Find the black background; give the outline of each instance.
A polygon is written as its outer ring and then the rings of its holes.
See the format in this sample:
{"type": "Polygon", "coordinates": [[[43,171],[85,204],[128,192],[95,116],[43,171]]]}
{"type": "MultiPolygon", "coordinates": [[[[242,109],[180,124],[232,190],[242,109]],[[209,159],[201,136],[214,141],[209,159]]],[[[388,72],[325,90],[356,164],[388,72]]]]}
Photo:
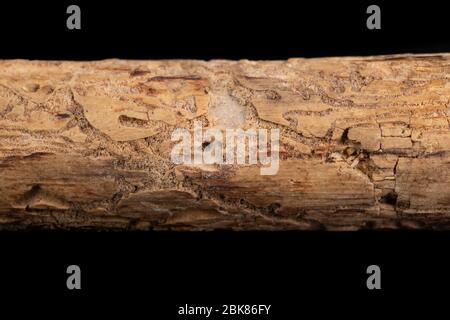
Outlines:
{"type": "MultiPolygon", "coordinates": [[[[406,317],[420,315],[432,319],[447,314],[450,264],[448,260],[450,237],[449,232],[367,231],[353,233],[305,232],[268,233],[262,232],[149,233],[35,232],[0,233],[0,317],[11,311],[18,318],[27,315],[55,318],[106,317],[119,316],[125,319],[159,319],[176,318],[177,307],[186,304],[219,306],[223,304],[272,304],[271,319],[317,318],[328,316],[354,318],[406,317]],[[369,291],[366,287],[366,267],[371,264],[380,265],[382,272],[382,291],[369,291]],[[66,290],[66,267],[71,264],[80,265],[82,272],[82,291],[66,290]]],[[[74,60],[116,58],[138,59],[175,58],[282,59],[292,57],[301,57],[403,53],[450,52],[449,14],[444,2],[380,1],[373,2],[311,1],[193,1],[189,2],[128,0],[120,3],[105,1],[47,1],[0,3],[0,58],[74,60]],[[66,7],[71,4],[79,4],[82,11],[82,30],[67,30],[66,25],[66,7]],[[366,29],[366,7],[374,2],[382,9],[382,30],[366,29]]]]}
{"type": "Polygon", "coordinates": [[[449,12],[446,5],[447,1],[361,1],[277,0],[271,1],[239,0],[153,1],[129,0],[118,2],[101,0],[89,1],[2,1],[0,9],[1,58],[54,59],[73,59],[77,60],[115,58],[142,59],[190,58],[205,59],[223,58],[236,59],[283,59],[293,57],[382,54],[416,52],[450,52],[449,29],[449,12]],[[82,29],[75,31],[66,29],[66,8],[76,2],[82,9],[82,29]],[[366,26],[366,8],[375,2],[382,8],[382,30],[368,30],[366,26]]]}

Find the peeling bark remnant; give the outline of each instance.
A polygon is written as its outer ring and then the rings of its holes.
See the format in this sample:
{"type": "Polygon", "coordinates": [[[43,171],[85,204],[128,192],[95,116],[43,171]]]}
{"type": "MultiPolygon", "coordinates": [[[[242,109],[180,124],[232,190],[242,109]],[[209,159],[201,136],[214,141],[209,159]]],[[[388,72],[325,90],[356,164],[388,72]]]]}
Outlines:
{"type": "Polygon", "coordinates": [[[182,60],[160,61],[135,61],[113,60],[87,62],[0,60],[0,229],[58,228],[202,230],[206,229],[267,230],[310,229],[347,230],[374,228],[450,228],[450,54],[435,55],[407,55],[305,59],[292,59],[285,61],[200,61],[182,60]],[[280,166],[277,175],[260,176],[260,165],[174,165],[169,155],[175,143],[171,141],[171,133],[178,128],[193,129],[194,121],[201,121],[204,127],[220,129],[278,128],[280,132],[280,166]]]}

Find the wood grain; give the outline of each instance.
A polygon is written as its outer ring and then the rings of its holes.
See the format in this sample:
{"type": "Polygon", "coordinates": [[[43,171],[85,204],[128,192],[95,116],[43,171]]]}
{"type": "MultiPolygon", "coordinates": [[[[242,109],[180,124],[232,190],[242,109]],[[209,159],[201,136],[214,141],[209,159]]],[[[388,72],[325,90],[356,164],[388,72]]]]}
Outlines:
{"type": "Polygon", "coordinates": [[[88,62],[0,60],[0,229],[43,229],[200,230],[226,229],[243,230],[279,230],[302,229],[351,230],[377,228],[417,228],[450,229],[450,54],[449,54],[303,59],[290,59],[286,61],[194,61],[190,60],[138,61],[110,60],[88,62]],[[172,147],[171,134],[177,127],[192,130],[194,121],[201,121],[206,128],[260,128],[280,130],[280,168],[276,175],[259,175],[260,165],[175,165],[170,158],[172,147]]]}

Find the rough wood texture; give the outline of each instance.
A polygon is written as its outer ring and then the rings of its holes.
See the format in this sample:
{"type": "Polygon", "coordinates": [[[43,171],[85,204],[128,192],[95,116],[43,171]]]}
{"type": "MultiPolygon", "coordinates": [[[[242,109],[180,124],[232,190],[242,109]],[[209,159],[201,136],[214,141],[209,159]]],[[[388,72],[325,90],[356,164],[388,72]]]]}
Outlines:
{"type": "Polygon", "coordinates": [[[160,229],[192,230],[201,229],[310,229],[349,230],[371,228],[450,228],[450,54],[306,59],[292,59],[285,61],[130,61],[112,60],[89,62],[0,61],[0,229],[41,228],[160,229]],[[175,128],[192,128],[194,120],[201,120],[205,126],[223,128],[280,128],[280,167],[277,175],[261,176],[258,165],[174,165],[169,158],[172,147],[171,134],[175,128]]]}

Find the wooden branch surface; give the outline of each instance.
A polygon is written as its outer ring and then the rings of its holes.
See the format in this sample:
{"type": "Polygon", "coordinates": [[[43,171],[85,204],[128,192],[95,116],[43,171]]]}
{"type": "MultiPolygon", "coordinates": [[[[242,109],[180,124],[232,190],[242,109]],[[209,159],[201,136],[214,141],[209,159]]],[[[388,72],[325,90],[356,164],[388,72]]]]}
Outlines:
{"type": "Polygon", "coordinates": [[[302,59],[292,59],[285,61],[192,61],[188,60],[144,61],[111,60],[87,62],[0,60],[0,229],[48,228],[150,229],[201,230],[205,229],[268,230],[309,229],[350,230],[370,228],[429,228],[448,229],[450,225],[450,54],[302,59]],[[277,175],[261,176],[258,165],[176,165],[171,162],[170,153],[174,145],[170,136],[176,128],[192,129],[194,121],[201,121],[207,128],[278,128],[280,132],[280,166],[277,175]]]}

